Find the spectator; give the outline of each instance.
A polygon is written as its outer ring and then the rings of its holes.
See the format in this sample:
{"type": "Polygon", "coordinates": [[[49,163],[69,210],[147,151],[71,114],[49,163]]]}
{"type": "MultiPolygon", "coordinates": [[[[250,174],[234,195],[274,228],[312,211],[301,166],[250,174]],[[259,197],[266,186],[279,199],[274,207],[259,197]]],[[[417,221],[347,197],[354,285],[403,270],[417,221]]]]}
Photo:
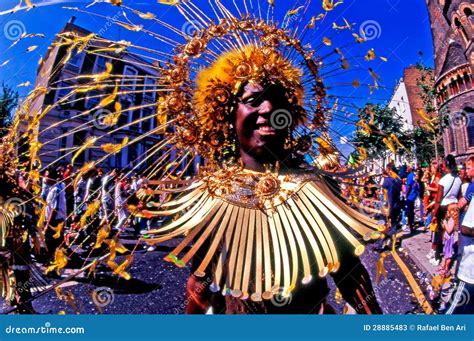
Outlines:
{"type": "Polygon", "coordinates": [[[420,189],[419,181],[418,177],[415,173],[411,167],[408,167],[408,172],[406,184],[407,189],[406,190],[406,212],[408,224],[409,232],[413,232],[415,228],[415,200],[419,197],[420,189]]]}
{"type": "Polygon", "coordinates": [[[455,231],[455,226],[457,222],[457,206],[454,204],[450,204],[448,210],[446,217],[442,223],[443,228],[444,232],[443,239],[443,251],[444,263],[442,267],[438,273],[443,276],[448,276],[454,255],[455,231]]]}
{"type": "Polygon", "coordinates": [[[101,208],[102,222],[106,223],[108,224],[111,216],[113,215],[114,207],[113,195],[115,182],[115,178],[117,175],[117,169],[113,169],[102,178],[101,193],[101,208]]]}
{"type": "MultiPolygon", "coordinates": [[[[449,154],[445,159],[443,163],[443,170],[446,174],[441,179],[438,184],[438,190],[436,199],[432,214],[433,216],[433,222],[437,224],[437,228],[436,232],[438,235],[437,239],[438,241],[442,240],[443,230],[441,224],[447,213],[448,205],[453,204],[457,204],[462,182],[457,174],[457,168],[455,159],[453,155],[449,154]]],[[[435,253],[435,257],[431,259],[430,263],[435,266],[439,265],[441,258],[441,243],[438,243],[435,253]]]]}
{"type": "Polygon", "coordinates": [[[46,216],[45,237],[46,253],[47,259],[52,260],[54,256],[54,252],[61,243],[63,239],[63,233],[61,230],[57,235],[58,229],[61,229],[60,225],[65,223],[67,216],[66,204],[65,185],[61,180],[63,176],[55,169],[49,171],[49,176],[48,180],[50,187],[46,200],[46,205],[45,209],[46,216]]]}
{"type": "MultiPolygon", "coordinates": [[[[386,195],[385,203],[388,210],[388,219],[387,223],[389,227],[387,233],[386,231],[386,236],[392,239],[396,237],[396,232],[400,214],[401,206],[400,196],[401,194],[402,183],[396,172],[396,170],[393,164],[388,164],[386,169],[387,175],[384,179],[382,186],[385,191],[386,195]]],[[[378,252],[384,251],[385,247],[384,248],[385,239],[380,239],[376,248],[378,252]]]]}
{"type": "MultiPolygon", "coordinates": [[[[474,201],[471,200],[467,211],[462,222],[461,233],[465,238],[465,243],[462,252],[457,277],[460,281],[455,292],[453,293],[452,304],[446,313],[447,314],[474,314],[474,287],[474,201]],[[461,305],[460,303],[466,295],[469,299],[461,305]]],[[[474,161],[474,158],[471,158],[471,168],[474,161]]]]}
{"type": "Polygon", "coordinates": [[[425,175],[425,180],[427,185],[426,190],[426,194],[424,197],[424,207],[427,213],[427,218],[425,222],[425,228],[430,227],[431,234],[430,239],[432,246],[431,251],[425,256],[430,260],[435,257],[435,254],[439,244],[443,241],[439,240],[440,234],[436,233],[437,228],[436,224],[432,224],[432,212],[436,199],[438,188],[438,184],[441,177],[441,167],[435,159],[431,163],[429,171],[425,175]]]}

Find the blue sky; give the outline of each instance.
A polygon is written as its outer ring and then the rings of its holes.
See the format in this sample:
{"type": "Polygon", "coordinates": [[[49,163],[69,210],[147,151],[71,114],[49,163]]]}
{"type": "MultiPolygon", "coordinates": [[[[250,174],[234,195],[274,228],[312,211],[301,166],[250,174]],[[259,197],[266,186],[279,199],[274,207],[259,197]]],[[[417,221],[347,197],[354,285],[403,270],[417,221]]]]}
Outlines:
{"type": "MultiPolygon", "coordinates": [[[[354,90],[351,86],[336,88],[333,93],[354,96],[353,102],[360,107],[367,101],[382,102],[389,100],[397,80],[403,75],[403,69],[420,61],[419,51],[423,52],[423,60],[426,65],[433,66],[433,53],[431,33],[425,0],[344,0],[343,4],[332,11],[313,35],[313,41],[318,43],[326,36],[332,38],[334,45],[339,46],[354,40],[350,34],[354,32],[359,33],[363,24],[371,24],[375,29],[374,39],[362,44],[355,44],[345,49],[346,56],[364,56],[370,46],[374,48],[377,55],[388,57],[388,63],[378,59],[364,66],[364,71],[350,71],[339,77],[327,80],[328,84],[350,83],[355,77],[363,83],[370,83],[367,66],[380,75],[382,88],[370,96],[367,89],[354,90]],[[339,34],[331,28],[333,22],[343,26],[343,18],[354,24],[352,32],[347,31],[339,34]]],[[[21,83],[28,81],[34,84],[38,59],[44,54],[54,38],[72,15],[77,17],[76,24],[89,30],[98,32],[107,20],[61,8],[67,6],[83,8],[92,1],[31,0],[39,6],[28,11],[22,10],[12,14],[7,11],[16,6],[20,0],[1,0],[0,8],[0,65],[9,60],[8,64],[0,67],[0,80],[14,87],[21,83]],[[46,38],[37,38],[25,39],[15,46],[8,49],[19,31],[44,34],[46,38]],[[39,45],[35,51],[26,54],[25,50],[32,45],[39,45]]],[[[174,7],[160,4],[155,0],[124,0],[124,4],[145,12],[155,13],[160,19],[168,22],[179,28],[183,26],[181,17],[174,7]]],[[[124,39],[140,45],[159,48],[157,41],[141,32],[131,32],[113,25],[103,36],[115,40],[124,39]]],[[[306,1],[293,1],[275,0],[276,17],[283,17],[287,10],[296,8],[306,1]]],[[[117,12],[117,8],[108,4],[97,4],[88,10],[108,16],[114,16],[117,12]]],[[[302,21],[307,22],[311,16],[323,12],[320,0],[312,0],[311,6],[302,21]]],[[[139,22],[151,30],[161,29],[150,21],[139,22]]],[[[19,91],[23,95],[33,88],[19,87],[19,91]]],[[[332,50],[333,47],[319,50],[322,55],[332,50]]],[[[232,7],[232,0],[221,0],[225,4],[232,7]]],[[[345,127],[341,127],[341,133],[350,133],[345,127]]],[[[194,0],[195,3],[208,3],[194,0]]]]}

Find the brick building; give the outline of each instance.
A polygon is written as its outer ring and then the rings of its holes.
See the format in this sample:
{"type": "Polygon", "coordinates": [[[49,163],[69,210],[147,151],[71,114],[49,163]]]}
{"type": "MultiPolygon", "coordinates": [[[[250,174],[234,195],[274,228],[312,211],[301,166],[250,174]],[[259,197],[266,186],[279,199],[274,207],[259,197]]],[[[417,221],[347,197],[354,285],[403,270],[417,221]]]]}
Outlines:
{"type": "Polygon", "coordinates": [[[418,113],[418,109],[423,109],[424,105],[421,97],[420,96],[420,89],[417,82],[421,77],[419,69],[414,66],[404,69],[404,76],[397,83],[395,90],[388,104],[389,108],[394,108],[399,116],[403,118],[404,130],[412,130],[417,126],[422,125],[424,120],[418,113]]]}
{"type": "Polygon", "coordinates": [[[427,0],[427,6],[430,18],[435,54],[435,85],[440,94],[436,100],[438,111],[448,110],[450,123],[448,128],[444,130],[443,139],[445,153],[455,155],[459,162],[464,162],[469,155],[474,155],[474,79],[473,75],[474,65],[474,46],[473,42],[474,22],[473,12],[474,6],[470,1],[454,0],[427,0]]]}

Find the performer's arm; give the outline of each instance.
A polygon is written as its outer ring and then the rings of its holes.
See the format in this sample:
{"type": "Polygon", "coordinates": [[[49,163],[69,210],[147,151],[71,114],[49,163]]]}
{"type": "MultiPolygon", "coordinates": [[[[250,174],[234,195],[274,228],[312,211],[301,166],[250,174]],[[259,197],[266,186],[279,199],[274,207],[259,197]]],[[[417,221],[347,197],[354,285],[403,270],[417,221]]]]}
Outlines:
{"type": "Polygon", "coordinates": [[[341,256],[341,265],[338,271],[332,275],[332,276],[344,299],[355,309],[358,314],[381,314],[383,313],[379,305],[371,284],[370,276],[358,257],[350,254],[346,252],[343,258],[341,256]]]}

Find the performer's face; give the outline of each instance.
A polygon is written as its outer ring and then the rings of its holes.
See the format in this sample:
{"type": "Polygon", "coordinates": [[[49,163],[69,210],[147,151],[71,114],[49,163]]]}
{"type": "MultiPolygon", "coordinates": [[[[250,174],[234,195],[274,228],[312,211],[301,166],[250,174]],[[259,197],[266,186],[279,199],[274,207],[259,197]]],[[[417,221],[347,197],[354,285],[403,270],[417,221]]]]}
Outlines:
{"type": "Polygon", "coordinates": [[[286,110],[289,106],[284,89],[280,86],[273,85],[265,88],[259,84],[253,84],[249,83],[244,88],[242,96],[239,99],[236,115],[236,130],[241,152],[249,155],[261,162],[270,162],[277,159],[281,155],[289,127],[285,126],[278,129],[272,125],[271,116],[276,110],[286,110]]]}

